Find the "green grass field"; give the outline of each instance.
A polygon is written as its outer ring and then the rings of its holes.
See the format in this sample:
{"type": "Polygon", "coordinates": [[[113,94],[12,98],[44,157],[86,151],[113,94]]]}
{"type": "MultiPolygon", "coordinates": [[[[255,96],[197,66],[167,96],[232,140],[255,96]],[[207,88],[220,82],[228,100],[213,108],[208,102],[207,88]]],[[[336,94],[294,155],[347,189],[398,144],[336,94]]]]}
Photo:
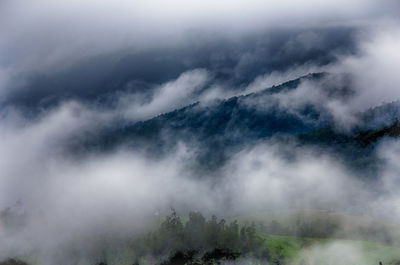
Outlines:
{"type": "Polygon", "coordinates": [[[379,264],[380,260],[384,264],[396,265],[400,263],[400,247],[386,246],[375,242],[352,240],[325,239],[313,238],[301,238],[286,236],[273,235],[265,234],[261,234],[264,240],[264,247],[269,250],[272,260],[279,260],[284,264],[311,264],[315,265],[330,264],[344,264],[348,265],[352,264],[357,265],[379,264]]]}
{"type": "Polygon", "coordinates": [[[264,239],[264,248],[267,248],[272,260],[280,260],[283,264],[298,265],[302,264],[323,265],[351,264],[358,265],[379,264],[380,261],[384,265],[400,265],[400,245],[398,241],[394,240],[389,244],[382,243],[380,238],[374,238],[372,235],[370,240],[360,240],[355,232],[367,227],[373,227],[378,230],[383,229],[396,239],[400,238],[400,228],[399,224],[390,222],[386,220],[379,220],[368,217],[322,211],[309,210],[305,211],[284,211],[266,212],[232,218],[237,220],[242,224],[254,223],[258,227],[265,227],[275,221],[283,227],[293,227],[298,222],[313,222],[318,224],[326,222],[331,222],[337,224],[338,228],[332,237],[301,237],[290,235],[282,235],[272,234],[258,230],[258,235],[264,239]]]}

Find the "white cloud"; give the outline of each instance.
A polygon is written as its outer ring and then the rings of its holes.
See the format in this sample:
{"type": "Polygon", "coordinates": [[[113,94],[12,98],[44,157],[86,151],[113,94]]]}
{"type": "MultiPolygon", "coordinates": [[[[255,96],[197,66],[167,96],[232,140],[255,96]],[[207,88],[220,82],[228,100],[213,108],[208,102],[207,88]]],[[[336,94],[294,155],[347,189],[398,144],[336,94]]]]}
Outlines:
{"type": "Polygon", "coordinates": [[[137,101],[137,95],[131,95],[129,94],[121,96],[119,100],[119,108],[128,119],[135,120],[145,120],[161,114],[175,110],[196,102],[196,92],[200,93],[200,91],[207,83],[210,79],[209,73],[203,69],[196,69],[182,73],[177,79],[161,85],[155,89],[153,97],[150,102],[142,103],[137,101]]]}
{"type": "Polygon", "coordinates": [[[341,60],[331,71],[349,73],[353,79],[357,94],[353,101],[350,105],[353,111],[362,111],[368,108],[377,106],[385,102],[392,102],[400,99],[400,92],[399,87],[400,81],[400,77],[397,70],[400,66],[400,55],[397,51],[400,44],[400,38],[399,23],[393,22],[382,25],[378,25],[368,37],[360,42],[360,55],[348,57],[341,60]]]}
{"type": "MultiPolygon", "coordinates": [[[[369,264],[368,253],[367,249],[364,249],[362,245],[358,242],[335,241],[328,243],[315,245],[310,248],[306,248],[297,259],[298,263],[302,260],[306,260],[309,264],[313,264],[317,265],[322,264],[326,264],[327,261],[332,264],[369,264]]],[[[378,264],[379,260],[375,262],[378,264]]]]}

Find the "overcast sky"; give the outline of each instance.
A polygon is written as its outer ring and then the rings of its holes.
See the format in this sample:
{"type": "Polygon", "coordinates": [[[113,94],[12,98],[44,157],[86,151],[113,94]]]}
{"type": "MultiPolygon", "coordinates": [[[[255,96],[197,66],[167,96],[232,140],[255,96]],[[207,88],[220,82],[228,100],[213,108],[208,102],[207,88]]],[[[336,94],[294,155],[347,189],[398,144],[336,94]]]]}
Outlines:
{"type": "MultiPolygon", "coordinates": [[[[131,79],[143,79],[143,75],[150,74],[153,81],[163,76],[172,79],[188,68],[209,67],[218,64],[219,68],[235,68],[237,75],[245,75],[257,68],[265,67],[269,71],[293,64],[303,64],[307,62],[326,63],[332,60],[332,52],[354,52],[357,45],[355,42],[373,28],[397,19],[399,7],[397,1],[379,1],[365,0],[345,1],[289,0],[271,1],[181,1],[177,0],[165,1],[109,1],[57,1],[43,0],[9,1],[0,2],[0,98],[22,89],[41,98],[50,97],[60,84],[57,80],[73,79],[78,74],[84,75],[90,81],[79,79],[79,83],[71,81],[73,87],[64,86],[64,94],[88,93],[99,88],[98,79],[104,82],[113,70],[120,73],[135,68],[130,74],[131,79]],[[61,74],[55,78],[49,81],[54,74],[61,74]],[[143,64],[147,70],[138,69],[143,64]],[[349,33],[349,27],[356,30],[349,33]],[[130,62],[117,64],[122,60],[130,62]],[[155,68],[152,73],[148,68],[155,68]],[[176,66],[171,67],[168,61],[176,66]]],[[[123,89],[123,82],[111,90],[123,89]]]]}

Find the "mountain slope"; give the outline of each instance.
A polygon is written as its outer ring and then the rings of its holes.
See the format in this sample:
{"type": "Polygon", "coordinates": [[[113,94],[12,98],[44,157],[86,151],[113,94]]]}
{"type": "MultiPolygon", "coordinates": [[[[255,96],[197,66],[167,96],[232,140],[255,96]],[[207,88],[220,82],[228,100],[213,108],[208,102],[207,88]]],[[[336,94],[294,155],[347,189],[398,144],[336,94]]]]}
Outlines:
{"type": "MultiPolygon", "coordinates": [[[[400,104],[396,103],[386,104],[359,114],[361,122],[358,127],[349,132],[342,132],[335,129],[334,120],[330,113],[311,104],[305,103],[295,110],[282,107],[281,96],[296,91],[303,82],[320,82],[330,75],[325,73],[315,73],[257,92],[205,104],[200,102],[158,116],[151,119],[132,123],[126,123],[117,128],[113,127],[93,135],[87,135],[82,141],[75,145],[86,150],[100,149],[109,150],[123,144],[137,150],[143,150],[154,156],[160,156],[169,152],[181,142],[196,148],[197,152],[197,162],[204,168],[212,170],[222,165],[231,155],[244,148],[272,138],[276,140],[285,142],[291,139],[297,141],[300,145],[311,146],[330,152],[335,156],[344,161],[349,167],[357,170],[362,169],[372,176],[377,172],[379,162],[375,155],[375,149],[376,143],[385,136],[396,138],[399,134],[399,124],[394,122],[400,115],[400,104]]],[[[345,87],[333,88],[327,87],[315,87],[329,93],[335,93],[337,97],[347,97],[351,95],[351,90],[345,87]]]]}

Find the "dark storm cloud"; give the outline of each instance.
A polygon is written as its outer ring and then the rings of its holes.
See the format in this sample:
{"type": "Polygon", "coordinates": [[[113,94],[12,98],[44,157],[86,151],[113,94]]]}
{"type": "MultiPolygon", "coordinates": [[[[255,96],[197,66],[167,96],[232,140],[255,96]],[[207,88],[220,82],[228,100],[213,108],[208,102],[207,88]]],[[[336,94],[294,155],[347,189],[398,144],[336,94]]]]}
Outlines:
{"type": "Polygon", "coordinates": [[[92,100],[106,97],[117,90],[129,89],[142,91],[176,78],[183,72],[199,68],[207,69],[215,75],[216,79],[226,82],[233,88],[252,81],[257,76],[275,71],[283,71],[296,65],[312,64],[325,65],[333,62],[338,55],[355,54],[355,33],[373,21],[392,13],[395,1],[382,5],[375,1],[359,0],[349,3],[342,1],[268,1],[221,1],[217,3],[204,1],[184,1],[174,0],[169,2],[149,1],[60,1],[56,3],[46,0],[34,1],[28,0],[23,3],[5,1],[1,2],[0,45],[0,102],[32,107],[45,107],[66,99],[77,99],[92,100]]]}
{"type": "Polygon", "coordinates": [[[234,41],[218,37],[204,36],[195,34],[183,44],[167,49],[158,48],[146,52],[138,53],[127,51],[87,58],[60,71],[53,72],[51,69],[44,72],[36,71],[21,73],[18,77],[24,80],[23,84],[17,83],[6,86],[10,91],[5,92],[5,103],[31,107],[44,107],[68,99],[91,100],[103,100],[118,91],[135,92],[151,91],[152,87],[176,78],[183,72],[198,68],[208,69],[215,77],[214,82],[221,83],[233,90],[247,84],[260,75],[269,73],[273,71],[285,71],[292,67],[305,64],[324,65],[334,62],[337,55],[347,55],[356,53],[354,38],[355,28],[337,27],[325,29],[287,30],[279,32],[265,32],[260,35],[250,35],[234,41]]]}

